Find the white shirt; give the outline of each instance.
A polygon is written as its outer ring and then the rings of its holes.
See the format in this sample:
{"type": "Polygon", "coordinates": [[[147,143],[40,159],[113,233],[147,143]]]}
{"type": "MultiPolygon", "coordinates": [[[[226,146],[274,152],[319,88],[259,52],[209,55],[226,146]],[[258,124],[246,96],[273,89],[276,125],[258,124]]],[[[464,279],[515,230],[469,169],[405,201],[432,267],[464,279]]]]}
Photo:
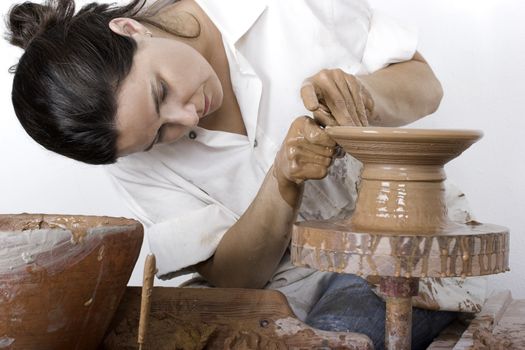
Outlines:
{"type": "MultiPolygon", "coordinates": [[[[114,165],[108,167],[117,187],[139,219],[144,223],[152,252],[156,255],[159,278],[170,278],[192,271],[192,266],[212,256],[223,235],[245,211],[254,198],[292,121],[307,112],[300,98],[300,88],[303,80],[325,68],[340,68],[350,74],[367,74],[390,64],[410,59],[416,51],[417,35],[413,29],[402,25],[371,9],[365,1],[356,0],[246,1],[224,0],[197,0],[199,4],[221,32],[229,64],[232,84],[247,131],[247,136],[195,127],[175,143],[158,145],[148,152],[135,154],[122,158],[114,165]]],[[[307,181],[299,220],[347,216],[354,209],[360,163],[351,157],[336,161],[325,180],[307,181]]],[[[286,294],[292,307],[300,318],[304,317],[331,275],[308,269],[292,267],[286,256],[268,287],[279,289],[286,294]]]]}

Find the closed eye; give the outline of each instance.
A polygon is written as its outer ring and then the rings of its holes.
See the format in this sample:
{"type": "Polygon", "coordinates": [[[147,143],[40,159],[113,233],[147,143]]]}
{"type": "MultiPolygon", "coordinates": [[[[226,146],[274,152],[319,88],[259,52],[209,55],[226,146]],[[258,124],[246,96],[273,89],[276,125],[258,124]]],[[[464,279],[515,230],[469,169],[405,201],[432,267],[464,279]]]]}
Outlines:
{"type": "Polygon", "coordinates": [[[160,94],[159,99],[160,97],[160,103],[162,103],[164,102],[166,98],[168,93],[167,85],[162,79],[160,82],[160,94]]]}
{"type": "Polygon", "coordinates": [[[155,107],[156,114],[160,119],[160,106],[165,100],[168,92],[167,85],[163,80],[159,80],[157,84],[151,84],[151,92],[155,107]]]}
{"type": "MultiPolygon", "coordinates": [[[[158,116],[160,119],[160,106],[165,100],[168,93],[167,84],[163,80],[159,80],[160,81],[159,88],[158,84],[156,89],[152,86],[151,92],[152,90],[153,99],[155,103],[155,108],[158,116]]],[[[161,138],[162,126],[158,131],[155,137],[148,147],[143,150],[145,152],[149,151],[154,145],[160,141],[161,138]]]]}

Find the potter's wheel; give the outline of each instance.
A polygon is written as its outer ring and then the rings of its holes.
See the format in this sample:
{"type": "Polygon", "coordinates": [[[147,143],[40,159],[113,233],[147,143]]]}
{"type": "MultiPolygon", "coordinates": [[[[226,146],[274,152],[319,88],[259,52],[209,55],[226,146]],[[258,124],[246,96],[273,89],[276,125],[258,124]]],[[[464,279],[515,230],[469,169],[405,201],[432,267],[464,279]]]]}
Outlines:
{"type": "Polygon", "coordinates": [[[294,227],[292,238],[292,260],[295,265],[314,268],[319,270],[381,277],[381,289],[387,298],[387,317],[386,344],[389,349],[410,349],[411,296],[417,295],[418,277],[460,277],[488,275],[507,271],[509,258],[509,233],[507,228],[495,225],[476,222],[461,224],[449,222],[444,196],[445,164],[458,156],[482,136],[481,132],[469,130],[435,130],[365,127],[332,127],[325,129],[345,151],[362,162],[363,166],[355,210],[351,218],[335,221],[313,221],[297,223],[294,227]]]}
{"type": "Polygon", "coordinates": [[[319,221],[299,223],[294,227],[292,243],[293,261],[295,265],[311,267],[323,271],[356,274],[362,276],[425,277],[455,277],[478,276],[494,274],[508,270],[509,252],[509,234],[507,228],[495,225],[474,223],[462,225],[452,223],[441,232],[428,235],[411,235],[388,232],[355,230],[344,222],[319,221]]]}

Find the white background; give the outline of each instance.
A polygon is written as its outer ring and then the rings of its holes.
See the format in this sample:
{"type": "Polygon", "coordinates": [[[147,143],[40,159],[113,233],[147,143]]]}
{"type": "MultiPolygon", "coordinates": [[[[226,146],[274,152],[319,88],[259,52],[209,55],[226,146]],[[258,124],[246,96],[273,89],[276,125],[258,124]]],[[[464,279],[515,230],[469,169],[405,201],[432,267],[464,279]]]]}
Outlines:
{"type": "MultiPolygon", "coordinates": [[[[523,110],[525,73],[525,25],[523,19],[525,2],[518,0],[396,0],[370,0],[373,6],[407,23],[415,24],[420,32],[419,49],[432,66],[443,85],[445,95],[438,112],[412,126],[428,128],[468,128],[484,130],[484,138],[447,166],[447,174],[467,195],[478,221],[504,225],[511,229],[511,272],[490,277],[491,288],[504,288],[512,290],[514,297],[525,298],[525,257],[520,251],[525,248],[525,189],[523,184],[525,171],[525,141],[524,137],[525,121],[523,110]]],[[[6,70],[16,62],[22,51],[1,40],[0,52],[0,213],[38,212],[122,216],[132,216],[121,199],[117,197],[101,167],[84,165],[51,153],[34,143],[21,128],[14,114],[10,98],[12,77],[6,70]]],[[[129,284],[141,284],[143,258],[148,249],[146,241],[141,256],[129,284]]],[[[0,14],[5,15],[13,1],[1,1],[0,14]]]]}

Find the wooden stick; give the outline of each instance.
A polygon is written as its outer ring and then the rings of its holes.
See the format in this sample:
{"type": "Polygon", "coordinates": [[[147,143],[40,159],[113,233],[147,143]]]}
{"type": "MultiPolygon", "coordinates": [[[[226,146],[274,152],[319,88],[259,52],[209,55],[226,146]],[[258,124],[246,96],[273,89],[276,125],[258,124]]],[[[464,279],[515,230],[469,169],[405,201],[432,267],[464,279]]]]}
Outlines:
{"type": "Polygon", "coordinates": [[[153,288],[154,280],[155,273],[157,272],[155,255],[149,254],[146,258],[144,268],[143,282],[141,299],[140,320],[139,318],[138,338],[139,350],[143,350],[142,349],[144,342],[145,344],[148,319],[150,308],[150,301],[153,288]]]}

